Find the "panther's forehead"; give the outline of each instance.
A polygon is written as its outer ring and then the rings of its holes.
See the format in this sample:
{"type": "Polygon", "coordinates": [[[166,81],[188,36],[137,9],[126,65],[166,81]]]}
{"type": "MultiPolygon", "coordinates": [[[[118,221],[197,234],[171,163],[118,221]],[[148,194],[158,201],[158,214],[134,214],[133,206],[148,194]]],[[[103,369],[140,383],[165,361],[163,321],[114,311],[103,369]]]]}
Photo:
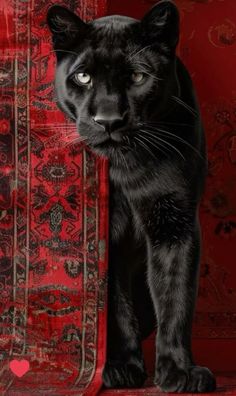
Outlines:
{"type": "Polygon", "coordinates": [[[90,44],[83,48],[78,50],[78,57],[68,57],[68,73],[72,72],[81,67],[82,69],[87,70],[92,70],[97,69],[102,70],[106,70],[118,68],[122,69],[129,64],[129,60],[130,54],[135,53],[136,46],[131,43],[126,42],[123,46],[122,43],[120,45],[112,46],[103,45],[103,42],[99,43],[98,42],[95,48],[92,41],[90,44]]]}
{"type": "Polygon", "coordinates": [[[69,65],[74,69],[81,67],[79,66],[91,68],[101,66],[101,64],[105,68],[109,68],[109,65],[113,65],[123,63],[128,59],[128,55],[129,53],[128,49],[122,48],[117,48],[109,49],[102,46],[97,47],[95,51],[92,46],[85,49],[85,50],[78,53],[78,57],[72,61],[70,58],[69,65]]]}

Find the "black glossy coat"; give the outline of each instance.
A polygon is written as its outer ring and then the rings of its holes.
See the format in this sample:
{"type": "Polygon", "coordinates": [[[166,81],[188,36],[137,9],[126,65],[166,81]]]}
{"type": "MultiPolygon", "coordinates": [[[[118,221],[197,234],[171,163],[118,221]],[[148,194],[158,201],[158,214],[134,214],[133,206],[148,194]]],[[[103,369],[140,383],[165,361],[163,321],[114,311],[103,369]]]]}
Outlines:
{"type": "Polygon", "coordinates": [[[200,115],[191,80],[187,71],[175,54],[175,49],[178,41],[179,21],[177,9],[171,1],[161,1],[140,21],[125,17],[113,16],[98,19],[87,24],[66,9],[56,6],[49,10],[48,23],[53,34],[54,47],[58,58],[56,81],[56,87],[59,105],[76,123],[81,136],[96,154],[110,158],[110,216],[108,340],[107,361],[103,374],[104,385],[108,387],[137,387],[143,385],[146,375],[140,341],[158,327],[156,341],[157,345],[155,383],[167,392],[207,392],[215,389],[215,380],[211,372],[206,368],[195,366],[191,352],[191,327],[197,290],[201,239],[198,217],[198,206],[203,191],[206,172],[205,142],[200,115]],[[89,80],[85,83],[77,80],[80,72],[89,80]]]}

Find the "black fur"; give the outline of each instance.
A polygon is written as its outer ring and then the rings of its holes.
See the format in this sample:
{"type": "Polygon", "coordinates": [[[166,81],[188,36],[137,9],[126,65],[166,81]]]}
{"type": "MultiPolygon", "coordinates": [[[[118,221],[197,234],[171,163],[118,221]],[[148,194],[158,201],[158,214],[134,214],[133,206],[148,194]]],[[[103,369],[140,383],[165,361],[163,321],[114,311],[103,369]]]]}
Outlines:
{"type": "Polygon", "coordinates": [[[207,368],[196,366],[191,353],[191,327],[197,290],[200,249],[200,233],[198,217],[199,202],[203,191],[206,172],[206,159],[204,135],[198,106],[189,74],[175,53],[179,35],[179,19],[177,9],[171,1],[160,1],[141,21],[121,16],[109,16],[86,23],[63,7],[55,6],[49,10],[48,23],[53,34],[54,47],[57,55],[56,91],[61,109],[76,122],[80,135],[95,153],[110,159],[110,219],[108,339],[107,362],[103,372],[103,380],[106,387],[141,387],[147,377],[141,347],[141,340],[153,331],[157,322],[158,329],[156,341],[157,347],[155,377],[155,383],[168,392],[206,392],[215,390],[215,379],[207,368]],[[82,75],[88,82],[78,80],[78,73],[87,73],[82,75]]]}

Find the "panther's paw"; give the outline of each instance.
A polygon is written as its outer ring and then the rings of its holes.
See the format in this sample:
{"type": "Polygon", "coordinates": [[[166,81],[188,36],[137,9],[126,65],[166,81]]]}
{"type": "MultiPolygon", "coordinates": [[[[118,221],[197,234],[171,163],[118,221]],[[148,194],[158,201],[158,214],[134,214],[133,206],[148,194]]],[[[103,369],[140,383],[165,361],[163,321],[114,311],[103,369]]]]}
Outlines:
{"type": "Polygon", "coordinates": [[[114,361],[107,361],[107,362],[104,368],[102,376],[105,387],[110,388],[137,388],[141,387],[144,383],[147,377],[146,373],[143,367],[138,364],[133,363],[125,363],[114,361]]]}
{"type": "Polygon", "coordinates": [[[208,368],[197,366],[193,366],[186,369],[179,368],[173,360],[169,358],[160,358],[158,361],[155,379],[155,384],[159,386],[163,392],[172,392],[181,393],[185,392],[194,393],[206,393],[214,391],[216,388],[216,383],[215,378],[208,368]]]}
{"type": "Polygon", "coordinates": [[[192,366],[194,367],[189,368],[189,378],[186,391],[188,392],[197,393],[204,393],[213,392],[216,388],[216,381],[214,376],[208,368],[204,367],[196,366],[192,366]]]}

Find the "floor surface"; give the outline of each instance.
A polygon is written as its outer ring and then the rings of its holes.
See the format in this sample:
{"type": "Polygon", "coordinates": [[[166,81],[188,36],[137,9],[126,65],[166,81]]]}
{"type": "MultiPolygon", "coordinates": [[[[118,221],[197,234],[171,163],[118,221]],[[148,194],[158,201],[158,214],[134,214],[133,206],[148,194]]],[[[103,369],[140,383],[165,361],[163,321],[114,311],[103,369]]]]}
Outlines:
{"type": "MultiPolygon", "coordinates": [[[[151,386],[146,387],[141,389],[128,389],[116,390],[118,389],[110,390],[104,390],[98,395],[105,396],[112,396],[116,395],[131,396],[137,396],[141,395],[150,396],[154,396],[167,395],[167,393],[162,392],[156,388],[151,386]]],[[[221,374],[217,375],[217,389],[215,393],[207,394],[201,394],[202,396],[218,394],[217,395],[236,395],[236,373],[234,374],[221,374]]],[[[194,395],[192,394],[184,394],[187,395],[194,395]]]]}

